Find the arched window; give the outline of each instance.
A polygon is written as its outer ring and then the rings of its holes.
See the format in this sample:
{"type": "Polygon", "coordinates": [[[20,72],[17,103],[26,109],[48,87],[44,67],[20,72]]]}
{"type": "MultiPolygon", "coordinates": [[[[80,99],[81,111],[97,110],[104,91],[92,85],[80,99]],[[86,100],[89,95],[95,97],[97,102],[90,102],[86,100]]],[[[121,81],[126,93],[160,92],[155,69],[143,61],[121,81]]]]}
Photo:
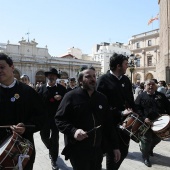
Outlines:
{"type": "Polygon", "coordinates": [[[141,79],[141,75],[139,73],[138,75],[137,73],[136,80],[140,80],[141,79]]]}
{"type": "Polygon", "coordinates": [[[136,67],[140,67],[140,58],[137,58],[136,67]]]}
{"type": "Polygon", "coordinates": [[[45,71],[38,71],[36,74],[35,79],[35,83],[40,82],[45,83],[46,82],[46,78],[44,72],[45,71]]]}
{"type": "Polygon", "coordinates": [[[150,73],[149,72],[146,76],[146,79],[144,80],[153,79],[153,75],[150,73]]]}
{"type": "Polygon", "coordinates": [[[14,70],[14,77],[18,80],[20,80],[20,73],[16,70],[14,70]]]}
{"type": "Polygon", "coordinates": [[[137,80],[141,81],[141,75],[140,74],[136,74],[135,78],[135,82],[139,81],[137,80]]]}

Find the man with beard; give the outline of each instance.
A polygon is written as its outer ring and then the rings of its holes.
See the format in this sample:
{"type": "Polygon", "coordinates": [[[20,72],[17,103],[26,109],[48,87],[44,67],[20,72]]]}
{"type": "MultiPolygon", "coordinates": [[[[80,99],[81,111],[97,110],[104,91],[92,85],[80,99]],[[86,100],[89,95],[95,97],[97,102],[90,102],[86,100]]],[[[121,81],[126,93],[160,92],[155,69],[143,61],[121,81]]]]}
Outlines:
{"type": "Polygon", "coordinates": [[[47,83],[41,86],[38,93],[40,94],[42,98],[48,114],[48,118],[44,127],[40,132],[41,138],[46,147],[49,149],[49,155],[51,160],[52,168],[54,170],[58,170],[57,162],[59,147],[59,133],[58,129],[55,124],[54,117],[56,113],[58,107],[62,99],[66,92],[66,88],[56,82],[57,78],[61,77],[60,76],[55,68],[51,68],[50,71],[44,73],[47,79],[47,83]]]}
{"type": "Polygon", "coordinates": [[[106,154],[106,164],[107,170],[117,170],[127,155],[128,153],[129,143],[130,139],[129,135],[125,134],[120,128],[117,128],[122,122],[126,117],[126,116],[131,113],[135,110],[134,97],[133,99],[132,85],[128,77],[124,75],[126,72],[127,67],[128,69],[128,59],[125,55],[115,53],[111,56],[110,61],[110,70],[105,74],[98,78],[97,85],[97,90],[102,93],[107,97],[109,104],[109,109],[112,115],[111,119],[116,128],[118,134],[119,140],[119,146],[121,154],[121,160],[118,162],[114,162],[114,155],[112,151],[112,149],[108,150],[106,154]]]}
{"type": "Polygon", "coordinates": [[[80,71],[78,78],[79,87],[67,93],[64,97],[59,107],[55,117],[56,123],[58,128],[61,132],[65,134],[65,147],[62,153],[67,160],[69,158],[74,170],[101,170],[101,165],[103,157],[104,147],[104,142],[107,142],[107,146],[110,146],[114,155],[114,161],[118,162],[120,158],[120,152],[118,146],[117,138],[114,127],[110,119],[110,112],[108,112],[108,104],[107,100],[105,96],[99,92],[95,91],[96,82],[96,78],[95,69],[91,66],[83,66],[80,71]]]}
{"type": "Polygon", "coordinates": [[[165,95],[160,92],[157,91],[157,87],[154,81],[155,80],[147,80],[145,83],[145,91],[137,96],[135,103],[137,107],[137,113],[142,117],[144,122],[147,124],[149,129],[146,132],[140,139],[140,149],[142,153],[142,156],[144,160],[144,164],[149,167],[151,167],[151,164],[149,158],[151,156],[153,156],[153,149],[161,140],[152,130],[150,127],[154,124],[152,123],[157,120],[158,122],[158,119],[161,115],[170,114],[170,103],[166,97],[165,95]]]}

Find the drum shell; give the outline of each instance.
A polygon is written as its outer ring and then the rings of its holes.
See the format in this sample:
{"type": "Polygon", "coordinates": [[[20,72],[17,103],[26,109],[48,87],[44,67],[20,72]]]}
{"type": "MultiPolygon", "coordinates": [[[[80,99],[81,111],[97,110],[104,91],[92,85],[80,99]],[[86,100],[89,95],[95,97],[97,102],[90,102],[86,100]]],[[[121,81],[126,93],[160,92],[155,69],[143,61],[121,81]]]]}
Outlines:
{"type": "Polygon", "coordinates": [[[140,139],[140,137],[144,135],[149,128],[150,127],[146,125],[141,119],[140,117],[139,119],[139,115],[133,114],[132,114],[128,116],[124,121],[122,125],[123,129],[124,132],[131,137],[131,139],[138,143],[139,143],[140,139]]]}
{"type": "MultiPolygon", "coordinates": [[[[9,142],[7,146],[4,149],[4,150],[0,156],[0,168],[10,169],[14,168],[18,166],[18,161],[19,155],[29,155],[29,157],[31,156],[33,151],[33,147],[31,143],[27,140],[21,137],[21,136],[14,132],[13,135],[10,136],[6,142],[9,142]]],[[[24,168],[27,164],[29,160],[29,158],[25,158],[22,162],[22,167],[24,168]]]]}

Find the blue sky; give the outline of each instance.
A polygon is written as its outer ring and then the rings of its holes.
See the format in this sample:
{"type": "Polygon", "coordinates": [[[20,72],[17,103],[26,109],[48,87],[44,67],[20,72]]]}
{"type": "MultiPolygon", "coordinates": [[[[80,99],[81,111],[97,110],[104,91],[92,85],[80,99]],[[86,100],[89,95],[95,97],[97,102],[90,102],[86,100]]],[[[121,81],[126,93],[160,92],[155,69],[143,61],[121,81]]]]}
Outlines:
{"type": "Polygon", "coordinates": [[[155,17],[159,12],[158,0],[14,0],[0,0],[0,10],[1,16],[0,20],[1,24],[0,29],[0,43],[5,43],[9,40],[13,44],[18,44],[22,37],[28,40],[27,32],[30,32],[29,39],[31,40],[35,39],[38,44],[38,47],[43,47],[48,46],[49,53],[53,56],[57,56],[66,52],[68,48],[74,47],[81,49],[83,53],[90,54],[92,50],[93,45],[102,42],[116,42],[127,43],[131,36],[159,28],[159,21],[156,20],[148,26],[148,22],[151,17],[155,17]]]}

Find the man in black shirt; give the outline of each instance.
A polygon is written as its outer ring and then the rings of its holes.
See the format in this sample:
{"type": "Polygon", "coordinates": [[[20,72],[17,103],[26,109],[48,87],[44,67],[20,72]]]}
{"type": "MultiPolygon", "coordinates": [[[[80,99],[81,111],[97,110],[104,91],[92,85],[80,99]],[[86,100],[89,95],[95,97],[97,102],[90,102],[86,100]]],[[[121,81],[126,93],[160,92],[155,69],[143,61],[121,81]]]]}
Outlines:
{"type": "MultiPolygon", "coordinates": [[[[7,128],[0,128],[0,141],[2,142],[5,136],[16,134],[16,133],[22,137],[28,140],[32,143],[34,149],[32,154],[29,159],[25,157],[25,159],[29,160],[23,170],[32,170],[35,158],[35,149],[34,145],[33,134],[38,131],[43,127],[46,116],[41,98],[39,96],[33,88],[19,81],[14,78],[14,67],[12,59],[5,54],[0,52],[0,126],[5,126],[7,125],[11,127],[7,128]]],[[[18,152],[22,152],[20,147],[17,154],[17,148],[13,149],[15,146],[11,146],[9,153],[9,158],[11,158],[11,162],[14,162],[14,159],[17,160],[22,156],[24,157],[25,155],[18,152]]],[[[6,161],[4,157],[4,161],[0,159],[0,169],[5,169],[11,165],[7,162],[9,165],[5,166],[4,163],[6,161]]],[[[16,147],[20,142],[16,140],[16,147]]],[[[14,167],[11,166],[12,170],[16,168],[14,167]]],[[[3,152],[7,153],[7,149],[3,152]]],[[[24,146],[24,143],[20,145],[24,146]]],[[[2,158],[3,153],[0,157],[2,158]]],[[[18,162],[19,167],[19,161],[18,162]]]]}
{"type": "Polygon", "coordinates": [[[95,91],[96,82],[96,78],[95,69],[92,67],[82,67],[80,72],[78,78],[79,87],[67,93],[64,97],[59,107],[55,117],[56,122],[57,126],[61,132],[65,134],[65,147],[62,154],[64,154],[66,159],[70,159],[73,169],[78,170],[101,170],[101,165],[103,157],[104,148],[106,149],[103,144],[107,142],[107,146],[112,150],[114,156],[113,161],[118,162],[120,158],[120,153],[114,126],[110,120],[110,112],[108,112],[108,104],[107,100],[105,96],[99,92],[95,91]]]}
{"type": "Polygon", "coordinates": [[[73,78],[69,78],[68,81],[69,83],[67,88],[67,92],[68,92],[76,88],[77,86],[76,87],[76,82],[75,78],[71,77],[73,78]]]}
{"type": "MultiPolygon", "coordinates": [[[[145,122],[148,126],[149,127],[146,132],[140,139],[140,149],[142,153],[142,156],[144,160],[144,164],[149,167],[151,167],[151,163],[149,159],[150,156],[153,156],[153,149],[161,140],[161,138],[156,135],[151,128],[153,124],[154,121],[159,121],[158,127],[157,125],[156,128],[162,127],[163,123],[164,122],[160,122],[158,119],[161,115],[165,115],[170,114],[170,103],[166,97],[165,95],[160,92],[157,91],[157,86],[154,80],[147,80],[145,83],[145,91],[137,96],[135,102],[137,110],[137,113],[143,118],[143,122],[145,122]]],[[[159,130],[163,130],[163,128],[159,130]]]]}
{"type": "Polygon", "coordinates": [[[41,86],[38,92],[42,98],[48,114],[48,118],[44,127],[40,132],[41,138],[46,147],[49,149],[49,155],[50,157],[53,170],[58,170],[57,162],[59,147],[59,133],[58,129],[55,124],[54,117],[58,107],[62,99],[66,92],[66,88],[60,84],[58,83],[56,83],[57,78],[61,77],[60,76],[58,72],[55,68],[51,68],[50,71],[44,73],[47,78],[47,83],[41,86]]]}
{"type": "MultiPolygon", "coordinates": [[[[126,72],[127,67],[128,69],[128,58],[123,55],[114,53],[110,59],[110,70],[105,74],[98,78],[97,85],[97,90],[102,93],[107,97],[109,104],[110,111],[112,115],[112,119],[113,123],[116,127],[121,124],[122,124],[122,120],[125,119],[126,116],[131,113],[135,110],[135,107],[131,83],[128,77],[124,75],[126,72]]],[[[121,129],[117,128],[117,132],[119,137],[119,146],[121,154],[121,160],[118,162],[114,162],[114,156],[112,150],[111,150],[106,153],[106,164],[107,170],[117,170],[120,166],[122,162],[125,158],[127,156],[128,152],[130,137],[124,133],[121,129]]]]}

